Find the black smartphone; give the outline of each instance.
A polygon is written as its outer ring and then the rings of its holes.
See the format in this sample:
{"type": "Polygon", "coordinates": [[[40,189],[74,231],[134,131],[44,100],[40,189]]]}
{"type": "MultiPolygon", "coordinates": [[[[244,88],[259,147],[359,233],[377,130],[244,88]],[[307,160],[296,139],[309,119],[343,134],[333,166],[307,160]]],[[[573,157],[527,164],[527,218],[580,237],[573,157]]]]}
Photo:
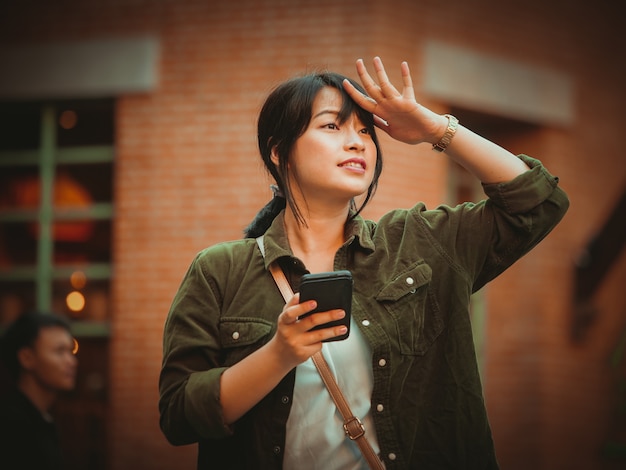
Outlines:
{"type": "Polygon", "coordinates": [[[351,272],[347,270],[340,270],[338,271],[310,274],[306,274],[302,276],[299,293],[300,293],[300,302],[308,300],[314,300],[318,303],[316,309],[301,316],[300,318],[316,313],[336,309],[340,309],[344,310],[346,314],[342,319],[329,322],[315,327],[312,329],[321,329],[344,324],[347,328],[347,332],[343,335],[324,340],[324,342],[337,341],[346,339],[349,335],[350,331],[350,323],[352,296],[353,281],[351,272]]]}

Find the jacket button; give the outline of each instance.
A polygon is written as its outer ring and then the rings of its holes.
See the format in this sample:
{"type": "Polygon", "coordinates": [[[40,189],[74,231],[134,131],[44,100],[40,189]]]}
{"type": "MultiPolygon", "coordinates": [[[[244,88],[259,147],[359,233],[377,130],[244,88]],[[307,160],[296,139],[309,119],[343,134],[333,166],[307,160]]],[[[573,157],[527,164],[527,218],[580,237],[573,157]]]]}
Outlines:
{"type": "Polygon", "coordinates": [[[236,331],[232,333],[232,337],[234,340],[238,340],[240,336],[239,332],[236,331]]]}
{"type": "Polygon", "coordinates": [[[282,395],[281,402],[284,404],[288,404],[289,402],[289,396],[285,396],[287,395],[283,396],[282,395]]]}
{"type": "Polygon", "coordinates": [[[413,285],[415,282],[413,278],[411,277],[407,277],[406,279],[406,283],[409,285],[413,285]]]}
{"type": "Polygon", "coordinates": [[[376,407],[376,408],[378,412],[382,412],[384,409],[384,408],[383,404],[378,404],[376,407]]]}
{"type": "Polygon", "coordinates": [[[368,326],[370,325],[370,321],[368,320],[363,320],[362,323],[363,326],[368,326]]]}
{"type": "Polygon", "coordinates": [[[393,461],[396,460],[396,454],[394,453],[389,453],[388,456],[389,460],[393,461]]]}
{"type": "Polygon", "coordinates": [[[378,362],[379,366],[382,367],[386,366],[386,360],[383,358],[381,358],[378,362]]]}
{"type": "Polygon", "coordinates": [[[275,454],[279,454],[281,451],[281,447],[279,446],[274,446],[273,449],[273,453],[275,454]]]}

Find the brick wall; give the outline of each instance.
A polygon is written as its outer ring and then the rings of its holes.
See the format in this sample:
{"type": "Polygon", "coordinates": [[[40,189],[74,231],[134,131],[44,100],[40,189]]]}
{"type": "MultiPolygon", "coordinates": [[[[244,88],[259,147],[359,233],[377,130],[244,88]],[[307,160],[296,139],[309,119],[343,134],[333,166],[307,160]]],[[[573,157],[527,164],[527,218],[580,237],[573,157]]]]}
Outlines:
{"type": "MultiPolygon", "coordinates": [[[[609,213],[625,182],[621,147],[624,72],[616,65],[625,48],[611,35],[618,23],[601,2],[588,7],[537,1],[520,2],[515,8],[494,0],[434,2],[316,1],[293,0],[220,2],[204,0],[68,0],[52,2],[26,0],[18,5],[0,7],[0,45],[150,34],[160,38],[160,85],[150,94],[121,96],[117,102],[115,267],[110,372],[109,465],[110,469],[151,469],[194,468],[194,447],[172,448],[158,429],[157,392],[162,328],[172,296],[195,252],[212,243],[241,236],[243,228],[269,197],[268,183],[255,148],[255,119],[266,93],[281,79],[321,66],[354,76],[354,59],[380,55],[389,67],[391,79],[398,83],[400,60],[410,61],[419,98],[438,112],[447,111],[447,104],[431,101],[419,92],[421,49],[426,39],[437,39],[532,64],[553,68],[575,79],[576,118],[571,127],[538,129],[521,142],[512,138],[502,143],[541,158],[569,192],[573,204],[565,220],[540,246],[485,289],[487,309],[485,392],[500,461],[504,469],[570,469],[611,468],[600,460],[600,449],[610,434],[617,400],[614,375],[607,362],[625,326],[623,289],[626,261],[621,255],[597,298],[600,314],[580,345],[570,342],[573,261],[609,213]]],[[[366,215],[376,218],[390,208],[423,200],[431,206],[445,199],[447,162],[424,148],[408,148],[382,137],[387,162],[380,189],[366,215]]]]}

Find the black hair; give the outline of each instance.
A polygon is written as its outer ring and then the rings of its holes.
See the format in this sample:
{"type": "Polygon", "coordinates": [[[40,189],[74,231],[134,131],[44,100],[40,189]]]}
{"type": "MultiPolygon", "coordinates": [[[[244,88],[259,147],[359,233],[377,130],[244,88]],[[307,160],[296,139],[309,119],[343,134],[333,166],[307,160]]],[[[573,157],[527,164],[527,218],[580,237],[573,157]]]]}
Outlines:
{"type": "Polygon", "coordinates": [[[289,174],[287,170],[291,151],[297,139],[306,131],[311,119],[313,103],[319,91],[325,87],[337,88],[342,97],[342,106],[338,116],[339,124],[344,123],[354,113],[368,129],[376,146],[377,154],[374,176],[361,207],[352,207],[351,217],[358,215],[369,201],[375,192],[382,169],[382,155],[375,130],[373,115],[356,104],[343,88],[343,80],[348,79],[361,93],[366,94],[364,89],[356,82],[342,75],[331,72],[318,72],[290,79],[274,89],[265,101],[258,118],[258,147],[265,166],[274,179],[282,196],[276,196],[259,212],[251,223],[244,231],[247,238],[255,238],[261,235],[268,229],[276,216],[288,203],[299,223],[305,223],[300,210],[290,194],[289,174]],[[279,164],[275,166],[271,159],[273,148],[278,156],[279,164]]]}
{"type": "Polygon", "coordinates": [[[70,325],[64,318],[52,313],[36,311],[30,311],[20,315],[15,321],[9,325],[0,340],[0,349],[1,357],[8,371],[14,379],[18,379],[21,369],[18,357],[18,353],[22,348],[33,346],[42,329],[53,327],[60,327],[71,333],[70,325]]]}

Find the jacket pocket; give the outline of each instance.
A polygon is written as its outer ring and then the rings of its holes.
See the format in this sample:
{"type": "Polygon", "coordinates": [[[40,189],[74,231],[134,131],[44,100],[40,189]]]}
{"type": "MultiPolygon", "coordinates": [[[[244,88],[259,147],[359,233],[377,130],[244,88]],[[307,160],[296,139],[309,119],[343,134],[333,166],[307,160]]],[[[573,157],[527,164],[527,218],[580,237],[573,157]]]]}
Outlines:
{"type": "Polygon", "coordinates": [[[376,300],[386,309],[393,321],[398,339],[401,353],[408,355],[424,355],[443,329],[444,325],[442,317],[437,305],[432,298],[429,287],[432,279],[432,268],[421,260],[393,277],[379,292],[376,296],[376,300]]]}
{"type": "Polygon", "coordinates": [[[274,324],[268,321],[255,317],[225,317],[220,320],[219,329],[220,342],[225,355],[224,360],[224,366],[230,366],[238,362],[265,343],[269,338],[274,328],[274,324]]]}

